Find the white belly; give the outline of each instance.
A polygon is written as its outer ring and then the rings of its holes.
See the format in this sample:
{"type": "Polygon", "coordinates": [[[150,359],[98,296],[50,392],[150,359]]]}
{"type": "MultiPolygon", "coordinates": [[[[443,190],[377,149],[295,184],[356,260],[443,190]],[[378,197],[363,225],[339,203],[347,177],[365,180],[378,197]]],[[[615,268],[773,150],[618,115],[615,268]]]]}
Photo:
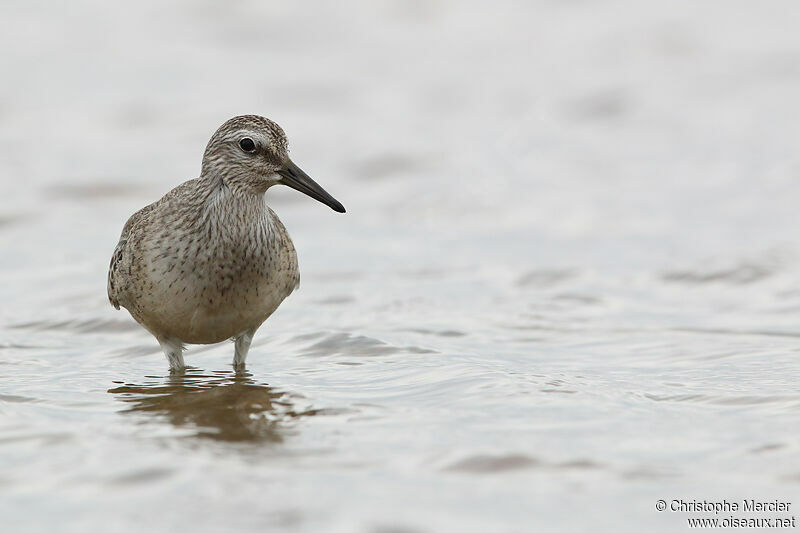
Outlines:
{"type": "Polygon", "coordinates": [[[164,334],[177,338],[187,343],[205,344],[218,342],[231,338],[244,331],[257,329],[277,308],[291,290],[279,290],[281,284],[263,285],[257,292],[254,285],[247,289],[233,290],[223,295],[219,293],[213,295],[206,291],[207,298],[191,298],[183,300],[176,296],[152,307],[152,311],[145,314],[145,321],[157,324],[164,334]]]}

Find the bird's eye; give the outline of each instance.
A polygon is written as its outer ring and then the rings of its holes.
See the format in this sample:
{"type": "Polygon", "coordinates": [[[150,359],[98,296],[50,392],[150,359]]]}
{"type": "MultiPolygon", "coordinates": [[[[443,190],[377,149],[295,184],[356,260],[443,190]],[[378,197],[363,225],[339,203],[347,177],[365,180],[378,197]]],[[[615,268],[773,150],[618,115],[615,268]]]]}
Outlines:
{"type": "Polygon", "coordinates": [[[243,151],[248,152],[253,152],[255,149],[255,144],[253,140],[249,138],[244,138],[240,140],[239,145],[243,151]]]}

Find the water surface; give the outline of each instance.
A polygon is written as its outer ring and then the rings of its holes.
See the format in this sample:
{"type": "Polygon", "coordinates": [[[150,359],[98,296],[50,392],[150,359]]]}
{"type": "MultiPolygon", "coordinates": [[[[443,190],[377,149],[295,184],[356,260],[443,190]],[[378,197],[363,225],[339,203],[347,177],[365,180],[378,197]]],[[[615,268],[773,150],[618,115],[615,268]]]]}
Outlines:
{"type": "Polygon", "coordinates": [[[0,513],[9,531],[360,531],[385,533],[443,531],[673,531],[686,527],[684,515],[654,510],[657,499],[778,499],[800,505],[800,371],[800,154],[798,6],[793,2],[636,3],[607,0],[594,2],[434,2],[349,2],[335,4],[143,2],[120,11],[90,0],[61,6],[7,1],[0,10],[0,63],[6,82],[0,86],[0,513]],[[258,332],[244,374],[231,369],[232,343],[188,349],[186,375],[172,376],[155,340],[105,299],[105,271],[121,227],[131,213],[198,172],[204,145],[220,123],[240,113],[261,113],[280,122],[289,136],[293,159],[349,208],[343,216],[288,189],[266,195],[294,238],[301,264],[301,287],[258,332]]]}

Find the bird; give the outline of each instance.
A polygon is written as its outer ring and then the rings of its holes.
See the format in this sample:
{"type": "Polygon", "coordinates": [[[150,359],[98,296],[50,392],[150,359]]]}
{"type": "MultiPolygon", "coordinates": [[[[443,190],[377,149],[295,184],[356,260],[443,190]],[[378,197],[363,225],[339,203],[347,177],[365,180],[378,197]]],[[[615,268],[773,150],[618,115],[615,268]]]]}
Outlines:
{"type": "Polygon", "coordinates": [[[265,199],[266,190],[275,185],[285,185],[299,191],[341,213],[346,209],[289,158],[287,138],[282,128],[270,119],[256,115],[243,115],[232,118],[221,125],[211,137],[204,151],[200,175],[177,186],[158,200],[137,211],[125,223],[110,262],[107,283],[108,300],[118,310],[123,306],[136,321],[155,337],[167,358],[171,372],[182,372],[185,367],[183,355],[186,344],[214,344],[231,338],[235,344],[233,362],[234,368],[243,369],[250,346],[257,329],[300,284],[296,250],[287,230],[265,199]]]}

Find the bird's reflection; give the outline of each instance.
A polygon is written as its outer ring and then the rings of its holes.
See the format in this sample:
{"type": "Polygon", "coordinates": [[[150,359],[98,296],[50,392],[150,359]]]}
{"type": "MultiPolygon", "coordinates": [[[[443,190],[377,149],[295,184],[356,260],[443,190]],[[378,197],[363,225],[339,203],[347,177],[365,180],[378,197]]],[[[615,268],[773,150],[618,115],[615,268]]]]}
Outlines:
{"type": "Polygon", "coordinates": [[[185,428],[196,428],[197,436],[226,441],[265,441],[280,442],[291,421],[299,417],[316,415],[317,410],[297,410],[290,396],[267,385],[256,383],[248,371],[225,371],[206,373],[198,369],[187,368],[185,373],[171,375],[167,377],[155,377],[150,381],[140,385],[124,384],[108,390],[130,405],[126,412],[143,412],[165,417],[175,426],[185,428]]]}

